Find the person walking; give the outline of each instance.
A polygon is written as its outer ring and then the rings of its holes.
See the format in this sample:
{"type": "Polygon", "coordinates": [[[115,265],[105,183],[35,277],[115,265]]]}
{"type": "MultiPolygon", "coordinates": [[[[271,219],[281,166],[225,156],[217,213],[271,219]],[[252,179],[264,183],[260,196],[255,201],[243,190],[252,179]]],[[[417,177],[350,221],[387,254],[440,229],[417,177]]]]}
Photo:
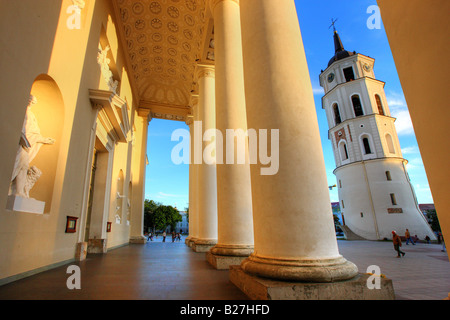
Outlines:
{"type": "Polygon", "coordinates": [[[165,242],[166,237],[166,233],[164,230],[163,235],[163,242],[165,242]]]}
{"type": "Polygon", "coordinates": [[[402,244],[400,236],[394,231],[392,231],[393,237],[393,243],[394,247],[398,254],[398,256],[396,257],[400,258],[400,257],[405,255],[405,252],[401,251],[400,246],[401,248],[402,244]]]}
{"type": "Polygon", "coordinates": [[[406,229],[405,234],[406,241],[406,245],[408,245],[409,241],[414,245],[415,245],[415,244],[412,238],[411,237],[410,233],[408,229],[406,229]]]}

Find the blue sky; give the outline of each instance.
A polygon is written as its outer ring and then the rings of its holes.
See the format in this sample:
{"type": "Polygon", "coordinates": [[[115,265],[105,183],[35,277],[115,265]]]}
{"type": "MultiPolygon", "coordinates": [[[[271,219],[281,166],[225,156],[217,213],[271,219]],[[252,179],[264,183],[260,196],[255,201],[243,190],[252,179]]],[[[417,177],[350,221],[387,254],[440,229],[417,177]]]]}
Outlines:
{"type": "MultiPolygon", "coordinates": [[[[302,0],[295,0],[313,89],[329,186],[337,183],[333,172],[335,165],[331,144],[327,136],[328,128],[325,112],[322,108],[321,99],[324,93],[319,84],[319,73],[327,67],[328,62],[334,53],[333,30],[329,28],[332,18],[337,19],[336,28],[346,50],[353,51],[372,57],[376,60],[374,70],[377,79],[386,82],[385,91],[392,116],[397,117],[396,126],[399,137],[403,155],[409,162],[407,169],[416,193],[419,203],[433,203],[426,175],[403,93],[383,24],[380,29],[368,29],[367,22],[372,13],[367,13],[368,6],[376,5],[376,0],[322,0],[318,1],[302,0]]],[[[188,206],[188,194],[189,170],[188,165],[176,165],[171,162],[171,153],[173,148],[178,142],[171,141],[171,135],[174,130],[181,128],[188,130],[188,126],[181,122],[153,119],[149,126],[148,147],[149,166],[147,167],[146,188],[146,198],[154,200],[168,205],[176,205],[180,210],[188,206]]],[[[331,202],[338,201],[337,189],[335,187],[330,193],[331,202]]]]}

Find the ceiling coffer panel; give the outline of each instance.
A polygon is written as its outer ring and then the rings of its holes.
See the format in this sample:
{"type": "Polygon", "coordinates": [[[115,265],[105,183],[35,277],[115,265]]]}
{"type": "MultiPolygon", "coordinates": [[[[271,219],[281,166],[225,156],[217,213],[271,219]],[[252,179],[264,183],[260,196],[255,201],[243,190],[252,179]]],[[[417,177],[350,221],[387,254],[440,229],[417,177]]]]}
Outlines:
{"type": "Polygon", "coordinates": [[[193,77],[196,60],[201,58],[202,41],[204,37],[206,21],[205,14],[205,0],[116,0],[119,10],[122,27],[134,79],[141,101],[178,106],[188,106],[191,91],[193,87],[193,77]]]}

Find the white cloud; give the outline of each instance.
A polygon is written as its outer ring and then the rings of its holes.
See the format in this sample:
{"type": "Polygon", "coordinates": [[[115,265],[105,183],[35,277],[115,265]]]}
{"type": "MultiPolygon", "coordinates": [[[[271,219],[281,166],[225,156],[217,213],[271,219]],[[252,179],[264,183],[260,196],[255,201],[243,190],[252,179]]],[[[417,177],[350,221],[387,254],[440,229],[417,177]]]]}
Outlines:
{"type": "Polygon", "coordinates": [[[321,87],[314,86],[313,89],[313,94],[316,95],[324,95],[325,93],[324,94],[324,89],[321,87]]]}
{"type": "Polygon", "coordinates": [[[409,160],[406,166],[406,167],[408,171],[416,169],[423,169],[424,167],[423,162],[421,158],[413,158],[409,160]]]}
{"type": "Polygon", "coordinates": [[[178,195],[171,194],[167,194],[162,192],[158,192],[158,195],[162,197],[178,197],[178,195]]]}
{"type": "Polygon", "coordinates": [[[419,150],[417,146],[409,146],[411,147],[406,147],[401,149],[403,155],[404,154],[419,154],[419,150]]]}
{"type": "Polygon", "coordinates": [[[395,124],[397,131],[398,135],[414,135],[414,131],[412,123],[406,102],[404,96],[394,92],[392,92],[387,95],[387,99],[391,114],[392,117],[396,118],[395,124]]]}

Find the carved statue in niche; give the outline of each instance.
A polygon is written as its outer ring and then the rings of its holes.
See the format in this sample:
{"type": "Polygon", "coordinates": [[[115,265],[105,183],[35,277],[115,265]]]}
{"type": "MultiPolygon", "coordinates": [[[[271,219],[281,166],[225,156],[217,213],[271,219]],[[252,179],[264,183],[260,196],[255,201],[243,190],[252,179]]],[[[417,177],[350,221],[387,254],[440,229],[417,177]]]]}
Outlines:
{"type": "Polygon", "coordinates": [[[105,49],[101,49],[101,47],[99,47],[98,55],[97,57],[97,61],[101,68],[101,72],[103,77],[109,88],[112,92],[116,93],[116,92],[118,85],[118,81],[113,79],[113,74],[111,71],[109,66],[110,60],[107,56],[108,52],[110,49],[109,45],[105,49]]]}
{"type": "Polygon", "coordinates": [[[10,194],[26,198],[29,198],[29,193],[32,188],[41,175],[42,173],[37,167],[33,166],[30,167],[30,163],[34,160],[41,147],[45,144],[51,145],[55,143],[55,139],[44,137],[42,136],[35,116],[31,109],[37,102],[37,100],[34,96],[30,95],[29,102],[22,130],[22,134],[19,144],[19,148],[17,152],[15,164],[11,181],[10,194]]]}

